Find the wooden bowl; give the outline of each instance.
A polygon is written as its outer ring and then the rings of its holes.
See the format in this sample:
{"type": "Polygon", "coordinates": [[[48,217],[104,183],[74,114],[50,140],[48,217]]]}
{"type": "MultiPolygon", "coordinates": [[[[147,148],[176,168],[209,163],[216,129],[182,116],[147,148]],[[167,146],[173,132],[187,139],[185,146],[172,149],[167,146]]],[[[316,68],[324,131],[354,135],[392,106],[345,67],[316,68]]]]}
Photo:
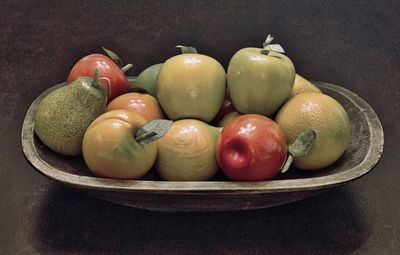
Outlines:
{"type": "Polygon", "coordinates": [[[324,93],[333,97],[341,103],[349,115],[351,123],[352,135],[349,147],[339,160],[332,165],[319,171],[309,172],[292,169],[270,181],[254,182],[232,182],[221,174],[211,181],[203,182],[176,182],[160,180],[153,168],[142,180],[119,180],[94,177],[89,171],[84,162],[82,157],[68,157],[57,154],[46,147],[34,133],[33,115],[40,101],[49,93],[58,87],[65,85],[65,83],[59,84],[45,91],[37,97],[28,110],[22,128],[22,147],[27,160],[42,174],[54,180],[98,198],[129,206],[156,211],[218,211],[243,210],[270,207],[300,200],[323,192],[337,186],[345,184],[358,178],[369,172],[378,162],[383,152],[384,136],[381,124],[374,110],[361,98],[347,89],[328,83],[314,82],[324,93]]]}

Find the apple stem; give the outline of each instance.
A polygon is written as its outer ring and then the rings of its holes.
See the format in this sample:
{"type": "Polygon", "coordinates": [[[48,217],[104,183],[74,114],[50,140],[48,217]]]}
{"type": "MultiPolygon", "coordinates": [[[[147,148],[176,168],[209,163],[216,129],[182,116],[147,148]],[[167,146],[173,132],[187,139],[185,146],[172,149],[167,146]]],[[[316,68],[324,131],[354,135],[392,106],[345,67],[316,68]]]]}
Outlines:
{"type": "Polygon", "coordinates": [[[134,66],[132,64],[128,64],[126,65],[122,67],[121,66],[121,71],[125,73],[126,72],[131,68],[134,66]]]}
{"type": "Polygon", "coordinates": [[[270,45],[270,44],[273,40],[275,38],[271,36],[273,35],[269,34],[266,39],[264,43],[263,44],[263,48],[269,45],[270,45]]]}
{"type": "Polygon", "coordinates": [[[281,173],[284,173],[288,171],[289,170],[294,158],[289,152],[286,160],[281,170],[281,173]]]}
{"type": "Polygon", "coordinates": [[[184,54],[192,53],[196,54],[198,53],[197,49],[191,46],[189,46],[177,45],[176,48],[180,48],[181,49],[181,53],[184,54]]]}
{"type": "Polygon", "coordinates": [[[280,46],[282,45],[276,44],[271,44],[271,43],[273,40],[274,39],[271,34],[269,34],[266,39],[264,43],[263,44],[263,49],[259,52],[262,54],[267,55],[272,51],[280,53],[285,53],[285,50],[280,46]]]}

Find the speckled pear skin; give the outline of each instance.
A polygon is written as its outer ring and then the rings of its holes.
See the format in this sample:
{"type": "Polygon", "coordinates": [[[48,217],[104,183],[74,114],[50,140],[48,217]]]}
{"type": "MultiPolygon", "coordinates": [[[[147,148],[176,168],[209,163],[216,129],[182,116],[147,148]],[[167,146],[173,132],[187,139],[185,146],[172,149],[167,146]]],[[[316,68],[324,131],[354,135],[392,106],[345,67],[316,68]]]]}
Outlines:
{"type": "Polygon", "coordinates": [[[45,145],[58,153],[69,156],[76,156],[81,154],[82,148],[82,142],[85,131],[92,121],[106,111],[107,94],[102,86],[92,86],[93,79],[88,77],[83,77],[68,85],[62,86],[49,94],[41,101],[34,115],[34,129],[36,134],[45,145]]]}

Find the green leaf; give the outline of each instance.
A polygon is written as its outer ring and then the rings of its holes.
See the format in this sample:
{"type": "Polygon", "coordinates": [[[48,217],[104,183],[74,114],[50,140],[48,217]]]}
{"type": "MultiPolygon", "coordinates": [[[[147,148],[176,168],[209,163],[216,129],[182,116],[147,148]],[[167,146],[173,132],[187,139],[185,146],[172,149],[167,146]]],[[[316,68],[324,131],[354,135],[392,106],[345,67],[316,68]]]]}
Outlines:
{"type": "Polygon", "coordinates": [[[182,53],[182,54],[193,53],[197,54],[198,53],[197,49],[191,46],[189,46],[177,45],[176,48],[180,48],[182,53]]]}
{"type": "Polygon", "coordinates": [[[272,51],[280,53],[285,53],[285,50],[278,44],[269,44],[271,45],[267,45],[259,52],[262,54],[268,55],[270,51],[272,51]]]}
{"type": "Polygon", "coordinates": [[[308,154],[309,151],[312,147],[315,142],[316,136],[316,132],[313,130],[305,130],[307,131],[303,131],[289,147],[288,150],[291,155],[295,158],[303,156],[308,154]]]}
{"type": "Polygon", "coordinates": [[[269,34],[266,39],[264,43],[263,44],[263,49],[259,52],[262,54],[267,55],[272,51],[280,53],[285,53],[285,51],[281,45],[277,44],[271,44],[271,43],[273,40],[274,39],[271,34],[269,34]]]}
{"type": "Polygon", "coordinates": [[[121,58],[114,52],[110,50],[105,48],[106,47],[102,47],[102,48],[111,59],[121,68],[123,67],[123,63],[121,58]]]}
{"type": "Polygon", "coordinates": [[[146,124],[136,132],[135,136],[135,140],[140,143],[142,144],[144,143],[148,143],[156,140],[159,139],[167,133],[171,126],[173,122],[174,121],[162,119],[158,119],[150,122],[146,124]]]}

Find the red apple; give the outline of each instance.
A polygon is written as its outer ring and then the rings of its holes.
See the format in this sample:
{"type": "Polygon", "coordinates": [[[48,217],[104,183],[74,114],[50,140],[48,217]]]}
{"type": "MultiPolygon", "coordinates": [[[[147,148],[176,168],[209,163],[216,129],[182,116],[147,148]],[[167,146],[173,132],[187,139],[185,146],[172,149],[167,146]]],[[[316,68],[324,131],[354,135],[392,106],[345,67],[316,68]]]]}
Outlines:
{"type": "Polygon", "coordinates": [[[217,160],[221,169],[230,179],[238,181],[261,181],[270,179],[277,175],[285,161],[287,153],[287,148],[285,136],[283,131],[278,124],[269,118],[258,114],[245,114],[234,119],[225,126],[217,143],[217,160]]]}

